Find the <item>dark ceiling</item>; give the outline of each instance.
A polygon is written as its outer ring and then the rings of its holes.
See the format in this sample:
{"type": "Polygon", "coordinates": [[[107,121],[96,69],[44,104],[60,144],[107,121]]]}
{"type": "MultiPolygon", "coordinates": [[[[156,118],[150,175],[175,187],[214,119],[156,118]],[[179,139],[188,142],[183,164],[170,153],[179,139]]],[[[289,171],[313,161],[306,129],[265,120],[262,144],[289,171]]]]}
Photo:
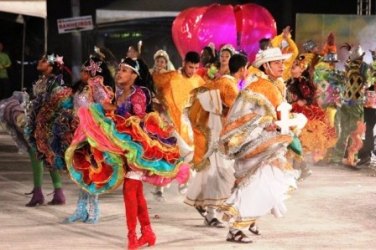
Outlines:
{"type": "MultiPolygon", "coordinates": [[[[95,10],[101,8],[121,10],[153,10],[180,11],[187,8],[197,6],[207,5],[215,3],[237,5],[235,4],[256,3],[268,9],[276,20],[278,31],[279,32],[287,25],[292,26],[295,30],[295,17],[296,13],[312,13],[335,14],[357,14],[357,0],[351,0],[260,0],[248,1],[220,0],[192,0],[188,1],[184,0],[80,0],[81,11],[80,15],[91,15],[95,16],[95,10]]],[[[15,61],[21,59],[22,43],[22,33],[23,25],[15,22],[17,15],[4,13],[0,13],[0,40],[5,44],[5,49],[15,61]]],[[[48,0],[49,32],[49,48],[51,43],[58,51],[60,48],[65,51],[65,47],[71,49],[71,43],[69,35],[60,36],[57,34],[56,19],[60,18],[71,17],[71,1],[65,0],[48,0]]],[[[44,33],[43,32],[44,23],[41,18],[27,17],[26,43],[30,50],[31,56],[35,58],[43,52],[44,33]]],[[[376,0],[372,0],[374,9],[376,0]]],[[[372,10],[373,15],[376,10],[372,10]]]]}

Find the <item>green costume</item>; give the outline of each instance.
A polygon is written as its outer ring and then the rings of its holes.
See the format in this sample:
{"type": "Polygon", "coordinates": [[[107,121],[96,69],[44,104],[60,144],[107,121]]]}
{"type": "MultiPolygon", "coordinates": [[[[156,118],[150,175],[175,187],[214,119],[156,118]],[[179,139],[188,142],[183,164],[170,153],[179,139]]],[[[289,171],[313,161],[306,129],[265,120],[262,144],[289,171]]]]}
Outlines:
{"type": "Polygon", "coordinates": [[[342,105],[337,110],[336,119],[339,123],[340,128],[337,132],[338,136],[338,140],[332,153],[331,161],[335,163],[341,163],[351,142],[349,139],[350,134],[357,128],[357,121],[363,121],[363,116],[364,112],[363,108],[364,98],[364,90],[368,82],[368,70],[369,68],[367,64],[363,62],[363,56],[361,55],[357,58],[350,61],[346,66],[346,76],[344,84],[344,88],[342,105]]]}

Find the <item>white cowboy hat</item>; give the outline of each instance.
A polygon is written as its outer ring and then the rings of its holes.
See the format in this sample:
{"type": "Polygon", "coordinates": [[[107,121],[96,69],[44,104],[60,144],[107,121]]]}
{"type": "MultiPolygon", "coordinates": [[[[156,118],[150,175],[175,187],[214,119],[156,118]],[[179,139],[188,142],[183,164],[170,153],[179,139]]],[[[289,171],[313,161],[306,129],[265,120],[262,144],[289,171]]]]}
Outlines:
{"type": "Polygon", "coordinates": [[[285,60],[291,57],[292,54],[290,53],[282,54],[281,50],[280,49],[275,47],[276,48],[268,48],[265,50],[260,50],[256,55],[255,61],[253,62],[253,66],[258,68],[263,64],[268,62],[281,60],[285,60]]]}

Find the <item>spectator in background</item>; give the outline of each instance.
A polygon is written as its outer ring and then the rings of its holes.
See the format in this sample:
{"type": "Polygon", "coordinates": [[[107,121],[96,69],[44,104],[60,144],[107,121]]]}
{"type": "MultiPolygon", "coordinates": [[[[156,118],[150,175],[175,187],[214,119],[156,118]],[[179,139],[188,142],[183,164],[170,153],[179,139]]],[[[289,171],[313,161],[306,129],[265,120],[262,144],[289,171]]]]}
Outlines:
{"type": "Polygon", "coordinates": [[[154,61],[154,65],[153,68],[149,69],[149,71],[151,75],[161,73],[163,73],[176,70],[175,69],[175,68],[171,61],[170,60],[169,56],[165,50],[159,49],[161,50],[156,51],[156,52],[153,57],[154,61]]]}
{"type": "Polygon", "coordinates": [[[128,48],[126,55],[126,57],[128,57],[134,60],[135,60],[139,59],[140,53],[141,55],[140,49],[141,51],[141,46],[130,45],[128,48]]]}
{"type": "MultiPolygon", "coordinates": [[[[145,85],[150,91],[154,93],[154,86],[152,77],[149,71],[149,67],[141,57],[141,55],[142,41],[139,41],[137,45],[130,45],[126,53],[126,57],[133,59],[137,63],[139,72],[139,75],[145,85]]],[[[120,88],[119,86],[116,87],[120,88]]]]}
{"type": "Polygon", "coordinates": [[[4,52],[3,51],[3,45],[0,41],[0,99],[6,98],[10,96],[11,94],[11,84],[8,76],[7,67],[8,69],[11,65],[11,62],[9,56],[4,52]]]}
{"type": "Polygon", "coordinates": [[[271,40],[270,38],[261,38],[263,39],[259,40],[259,49],[262,50],[267,50],[265,49],[270,48],[272,47],[271,40]]]}

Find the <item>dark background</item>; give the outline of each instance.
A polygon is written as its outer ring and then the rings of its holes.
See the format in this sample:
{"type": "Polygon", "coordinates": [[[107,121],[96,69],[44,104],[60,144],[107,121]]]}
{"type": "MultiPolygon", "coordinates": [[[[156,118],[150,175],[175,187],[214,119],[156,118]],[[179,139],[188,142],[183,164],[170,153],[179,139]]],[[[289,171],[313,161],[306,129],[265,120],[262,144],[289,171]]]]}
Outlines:
{"type": "MultiPolygon", "coordinates": [[[[256,3],[268,9],[275,19],[277,24],[278,34],[285,26],[289,25],[295,28],[295,13],[347,14],[357,14],[357,0],[328,0],[324,1],[302,0],[286,0],[226,1],[192,0],[188,1],[178,0],[128,0],[124,1],[114,0],[92,0],[86,1],[80,0],[80,15],[92,15],[95,23],[95,9],[100,8],[107,8],[129,10],[155,10],[180,11],[190,7],[206,5],[213,3],[232,4],[256,3]]],[[[93,31],[81,31],[82,43],[82,57],[84,61],[92,51],[94,45],[99,44],[110,48],[118,59],[124,56],[129,44],[136,44],[141,38],[144,42],[143,55],[145,60],[151,64],[153,54],[156,50],[162,48],[168,51],[175,66],[179,66],[180,59],[172,42],[171,33],[171,25],[174,18],[158,18],[147,20],[135,20],[103,25],[97,25],[93,31]],[[119,38],[120,35],[127,33],[127,39],[119,38]],[[142,37],[131,35],[141,33],[142,37]]],[[[66,65],[70,66],[72,55],[72,37],[70,33],[58,35],[56,21],[57,19],[71,17],[71,0],[48,0],[47,8],[48,18],[48,50],[63,55],[66,65]]],[[[15,22],[17,15],[0,12],[0,39],[3,43],[6,51],[12,59],[13,65],[9,72],[15,90],[20,88],[20,65],[16,61],[21,61],[22,53],[22,25],[15,22]]],[[[37,77],[34,63],[43,54],[44,42],[44,22],[41,18],[26,17],[27,24],[26,35],[26,49],[25,61],[32,63],[25,66],[25,85],[30,86],[32,81],[37,77]]]]}

